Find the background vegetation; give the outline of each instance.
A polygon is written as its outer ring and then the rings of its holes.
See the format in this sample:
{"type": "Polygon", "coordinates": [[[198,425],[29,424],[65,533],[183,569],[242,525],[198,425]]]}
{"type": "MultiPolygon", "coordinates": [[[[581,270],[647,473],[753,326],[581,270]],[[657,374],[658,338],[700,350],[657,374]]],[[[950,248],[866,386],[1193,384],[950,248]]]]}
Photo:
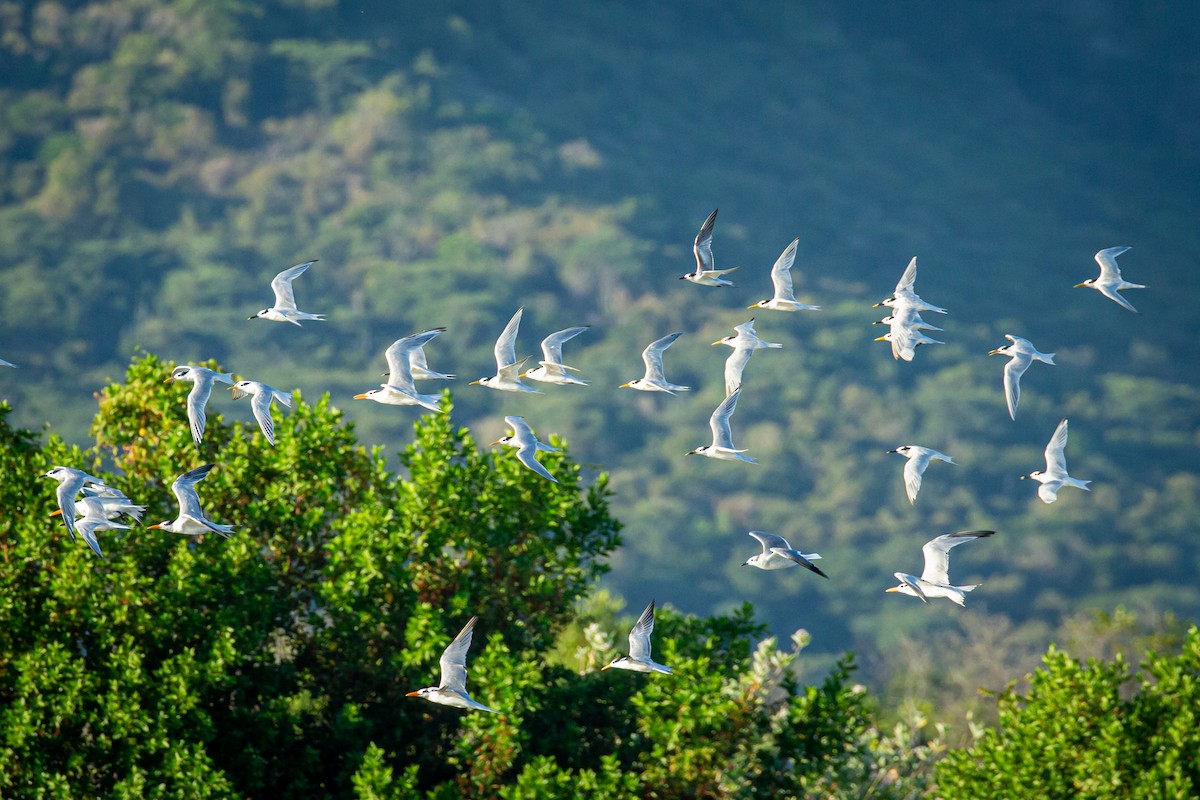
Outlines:
{"type": "MultiPolygon", "coordinates": [[[[1077,641],[1098,612],[1135,609],[1137,624],[1098,623],[1137,654],[1148,631],[1171,634],[1200,613],[1195,515],[1200,507],[1200,379],[1195,340],[1200,19],[1186,3],[1168,13],[1099,1],[1011,6],[1002,19],[987,9],[820,5],[739,8],[720,3],[594,6],[457,2],[410,8],[371,1],[0,2],[0,356],[20,365],[0,375],[16,428],[50,429],[86,448],[98,389],[147,351],[181,363],[212,359],[242,375],[330,402],[403,475],[413,413],[349,402],[378,381],[384,347],[400,335],[439,324],[450,328],[429,350],[434,365],[471,379],[491,372],[491,342],[516,306],[527,308],[518,350],[532,354],[541,335],[574,324],[593,326],[567,347],[591,386],[513,399],[455,384],[452,423],[496,439],[509,412],[570,441],[586,485],[605,472],[609,512],[626,526],[621,548],[605,547],[603,585],[636,605],[651,596],[692,614],[734,614],[747,599],[780,642],[801,626],[814,636],[800,667],[816,681],[853,648],[892,712],[908,704],[939,714],[1032,669],[1050,641],[1077,641]],[[720,397],[723,353],[709,347],[767,293],[769,263],[798,234],[797,286],[820,314],[759,316],[759,334],[786,347],[755,356],[735,421],[736,435],[761,461],[756,469],[681,457],[707,437],[706,419],[720,397]],[[955,578],[985,584],[962,610],[883,596],[891,571],[918,567],[920,543],[946,529],[996,528],[994,540],[955,553],[955,578]],[[949,308],[943,347],[923,349],[914,364],[896,364],[867,322],[914,253],[922,295],[949,308]],[[1094,480],[1092,493],[1067,492],[1047,507],[1016,476],[1038,467],[1045,442],[1061,417],[1071,417],[1071,473],[1094,480]],[[830,582],[742,569],[753,528],[773,530],[824,556],[830,582]],[[1006,332],[1027,336],[1059,363],[1029,372],[1017,422],[1005,414],[998,360],[984,357],[1006,332]],[[743,265],[734,290],[710,291],[679,282],[698,223],[718,205],[717,261],[743,265]],[[302,306],[331,316],[301,329],[243,319],[269,301],[268,280],[284,266],[320,257],[296,288],[302,306]],[[682,398],[645,397],[613,388],[640,373],[639,349],[670,330],[686,331],[667,358],[672,377],[697,389],[682,398]],[[1130,294],[1140,317],[1071,285],[1093,273],[1092,252],[1121,243],[1126,274],[1151,288],[1130,294]],[[960,463],[933,467],[915,508],[904,500],[899,461],[881,452],[905,442],[936,446],[960,463]],[[930,640],[956,651],[999,654],[949,667],[928,658],[930,640]]],[[[123,438],[104,463],[128,471],[123,438]]],[[[192,463],[157,469],[160,486],[192,463]]],[[[114,437],[102,410],[96,438],[114,437]]]]}

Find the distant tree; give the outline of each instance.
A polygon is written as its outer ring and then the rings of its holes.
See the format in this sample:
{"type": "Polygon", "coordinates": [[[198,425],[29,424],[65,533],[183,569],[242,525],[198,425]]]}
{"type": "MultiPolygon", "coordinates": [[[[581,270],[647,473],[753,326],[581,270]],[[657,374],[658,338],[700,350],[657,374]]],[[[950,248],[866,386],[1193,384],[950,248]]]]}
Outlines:
{"type": "Polygon", "coordinates": [[[1196,798],[1200,793],[1200,630],[1192,626],[1179,654],[1149,653],[1140,672],[1134,677],[1120,654],[1111,662],[1091,660],[1084,664],[1053,648],[1046,654],[1043,667],[1034,672],[1028,692],[1020,694],[1011,688],[998,697],[999,721],[970,748],[951,752],[937,769],[938,796],[984,800],[1019,797],[1056,798],[1196,798]],[[1126,699],[1122,688],[1136,679],[1136,691],[1126,699]]]}

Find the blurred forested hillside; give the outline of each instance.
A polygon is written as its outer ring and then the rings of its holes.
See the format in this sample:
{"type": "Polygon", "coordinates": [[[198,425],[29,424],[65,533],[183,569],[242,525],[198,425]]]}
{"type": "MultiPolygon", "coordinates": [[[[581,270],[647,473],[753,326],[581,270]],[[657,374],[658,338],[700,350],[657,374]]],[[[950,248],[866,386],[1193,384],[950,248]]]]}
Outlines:
{"type": "MultiPolygon", "coordinates": [[[[612,473],[613,511],[627,527],[607,582],[637,606],[650,596],[692,612],[728,611],[749,599],[778,633],[808,627],[815,652],[887,649],[929,631],[1003,627],[1016,640],[1044,640],[1067,616],[1120,605],[1199,616],[1200,382],[1194,306],[1200,286],[1200,11],[1191,3],[1146,7],[1104,0],[948,7],[944,4],[514,3],[430,3],[211,0],[75,2],[0,2],[0,356],[20,366],[0,374],[14,422],[85,441],[97,390],[143,350],[180,363],[215,358],[227,370],[314,398],[324,391],[356,422],[360,437],[395,452],[411,440],[413,412],[350,400],[379,382],[384,347],[399,336],[435,325],[450,329],[428,348],[432,367],[456,373],[454,421],[498,439],[504,414],[523,414],[543,438],[560,433],[581,462],[612,473]],[[748,367],[733,430],[758,467],[682,457],[708,439],[707,418],[721,398],[725,349],[708,345],[754,313],[744,308],[768,295],[770,263],[798,235],[797,293],[821,313],[758,313],[758,334],[785,349],[758,353],[748,367]],[[534,354],[542,335],[575,324],[593,327],[566,347],[590,387],[548,387],[544,396],[507,397],[465,383],[492,372],[492,341],[520,305],[526,308],[517,354],[534,354]],[[949,310],[942,347],[922,348],[913,364],[896,363],[870,323],[911,256],[919,256],[918,292],[949,310]],[[992,527],[998,536],[955,552],[953,578],[983,585],[962,609],[882,594],[895,570],[917,571],[922,543],[939,532],[992,527]],[[1017,476],[1041,467],[1042,450],[1061,417],[1070,417],[1069,470],[1095,483],[1046,507],[1017,476]],[[748,529],[772,530],[821,555],[832,580],[739,568],[756,547],[748,529]],[[1017,421],[1005,413],[999,359],[985,356],[1011,332],[1058,356],[1026,373],[1017,421]],[[303,329],[245,318],[270,302],[269,279],[283,267],[321,259],[294,287],[301,308],[330,316],[303,329]],[[731,290],[680,283],[699,223],[717,206],[717,265],[743,265],[731,290]],[[697,388],[683,397],[646,396],[614,387],[641,374],[640,349],[674,329],[686,334],[667,354],[668,376],[697,388]],[[1094,251],[1120,244],[1126,277],[1150,288],[1127,293],[1139,316],[1073,284],[1095,274],[1094,251]],[[959,462],[931,466],[915,508],[904,499],[900,459],[882,452],[906,442],[936,447],[959,462]]],[[[250,412],[214,397],[227,417],[250,412]]]]}

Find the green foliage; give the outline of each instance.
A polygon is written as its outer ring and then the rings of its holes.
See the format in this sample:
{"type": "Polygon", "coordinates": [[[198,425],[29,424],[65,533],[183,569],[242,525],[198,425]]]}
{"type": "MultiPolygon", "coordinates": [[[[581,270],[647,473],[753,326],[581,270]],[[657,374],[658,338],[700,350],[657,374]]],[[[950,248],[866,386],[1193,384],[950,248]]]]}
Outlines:
{"type": "Polygon", "coordinates": [[[1133,677],[1120,654],[1111,663],[1093,660],[1083,663],[1052,647],[1023,695],[1011,688],[998,696],[999,722],[968,749],[951,752],[936,771],[939,794],[965,798],[1001,798],[1024,796],[1054,798],[1194,798],[1200,790],[1200,741],[1196,735],[1200,702],[1200,630],[1192,626],[1179,654],[1149,653],[1130,696],[1125,689],[1133,677]]]}
{"type": "MultiPolygon", "coordinates": [[[[183,409],[186,389],[162,383],[174,366],[149,355],[131,364],[126,383],[109,385],[101,395],[94,454],[68,453],[54,441],[42,452],[31,435],[3,425],[4,499],[13,513],[5,536],[4,623],[0,661],[7,747],[0,786],[26,797],[63,780],[89,797],[143,791],[146,775],[163,781],[165,795],[186,795],[193,783],[214,794],[308,796],[316,786],[345,784],[370,741],[435,762],[444,733],[413,722],[423,715],[403,692],[430,680],[454,620],[478,612],[495,639],[480,658],[478,690],[487,695],[486,675],[525,674],[508,661],[552,638],[574,603],[603,568],[599,559],[618,544],[617,527],[606,511],[602,480],[578,496],[578,470],[566,456],[557,456],[558,486],[477,451],[465,432],[449,426],[450,411],[425,418],[406,454],[407,481],[391,476],[380,453],[363,450],[326,397],[309,406],[296,394],[296,409],[279,421],[277,448],[267,447],[253,422],[228,424],[212,409],[202,452],[194,452],[183,409]],[[55,461],[97,470],[101,456],[116,472],[110,480],[149,505],[148,519],[173,517],[172,479],[207,458],[218,466],[199,488],[206,510],[238,528],[231,540],[190,540],[136,529],[120,538],[102,533],[107,560],[44,529],[54,492],[36,478],[55,461]]],[[[517,699],[500,682],[492,690],[514,707],[517,699]]]]}

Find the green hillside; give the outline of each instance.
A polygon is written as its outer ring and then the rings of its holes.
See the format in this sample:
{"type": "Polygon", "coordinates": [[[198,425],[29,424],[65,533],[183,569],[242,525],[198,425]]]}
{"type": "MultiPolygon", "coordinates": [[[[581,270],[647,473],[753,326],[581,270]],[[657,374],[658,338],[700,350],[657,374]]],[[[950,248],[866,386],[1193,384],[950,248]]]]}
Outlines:
{"type": "MultiPolygon", "coordinates": [[[[66,3],[45,1],[0,5],[0,356],[19,365],[0,374],[14,423],[86,443],[99,389],[145,351],[179,363],[217,359],[224,369],[317,399],[326,391],[364,440],[395,454],[412,441],[414,412],[351,400],[379,383],[383,349],[396,338],[435,325],[449,330],[427,349],[434,368],[456,373],[453,419],[490,441],[504,433],[503,415],[523,414],[543,439],[560,434],[589,475],[609,472],[613,513],[626,527],[604,583],[636,605],[649,596],[691,613],[730,612],[749,600],[773,633],[813,632],[812,653],[866,652],[869,663],[917,636],[1012,624],[1012,640],[1042,647],[1078,614],[1120,606],[1200,617],[1196,513],[1200,508],[1200,378],[1191,305],[1197,296],[1200,21],[1186,4],[1171,16],[1111,3],[971,9],[701,4],[485,4],[154,2],[66,3]],[[785,347],[758,353],[748,367],[733,430],[758,467],[682,457],[709,437],[707,418],[722,397],[723,348],[710,347],[768,294],[770,263],[798,235],[797,292],[821,313],[757,313],[758,334],[785,347]],[[508,397],[466,383],[491,372],[493,339],[518,306],[526,307],[517,353],[533,354],[542,335],[573,325],[593,326],[566,348],[589,387],[548,387],[544,396],[508,397]],[[913,364],[895,362],[870,322],[912,255],[919,256],[921,295],[949,309],[941,347],[922,348],[913,364]],[[954,579],[982,585],[962,609],[883,594],[896,570],[917,571],[922,543],[940,532],[992,528],[997,537],[955,552],[954,579]],[[1043,448],[1061,418],[1070,417],[1069,467],[1094,485],[1044,506],[1019,475],[1040,467],[1043,448]],[[985,356],[1011,332],[1057,354],[1057,366],[1030,369],[1015,423],[1005,413],[1000,360],[985,356]],[[830,578],[740,568],[756,546],[747,530],[777,531],[803,550],[820,552],[830,578]],[[300,307],[330,316],[300,328],[244,319],[269,302],[272,275],[310,257],[321,261],[295,284],[300,307]],[[717,265],[741,265],[734,290],[681,283],[698,224],[717,206],[717,265]],[[1072,285],[1095,273],[1094,251],[1131,244],[1121,267],[1149,289],[1128,293],[1140,316],[1072,285]],[[676,329],[686,334],[667,354],[669,376],[696,389],[678,398],[615,389],[641,373],[640,349],[676,329]],[[931,467],[915,507],[905,501],[900,460],[883,452],[906,442],[938,448],[959,463],[931,467]]],[[[248,420],[249,409],[214,397],[214,412],[248,420]]]]}

